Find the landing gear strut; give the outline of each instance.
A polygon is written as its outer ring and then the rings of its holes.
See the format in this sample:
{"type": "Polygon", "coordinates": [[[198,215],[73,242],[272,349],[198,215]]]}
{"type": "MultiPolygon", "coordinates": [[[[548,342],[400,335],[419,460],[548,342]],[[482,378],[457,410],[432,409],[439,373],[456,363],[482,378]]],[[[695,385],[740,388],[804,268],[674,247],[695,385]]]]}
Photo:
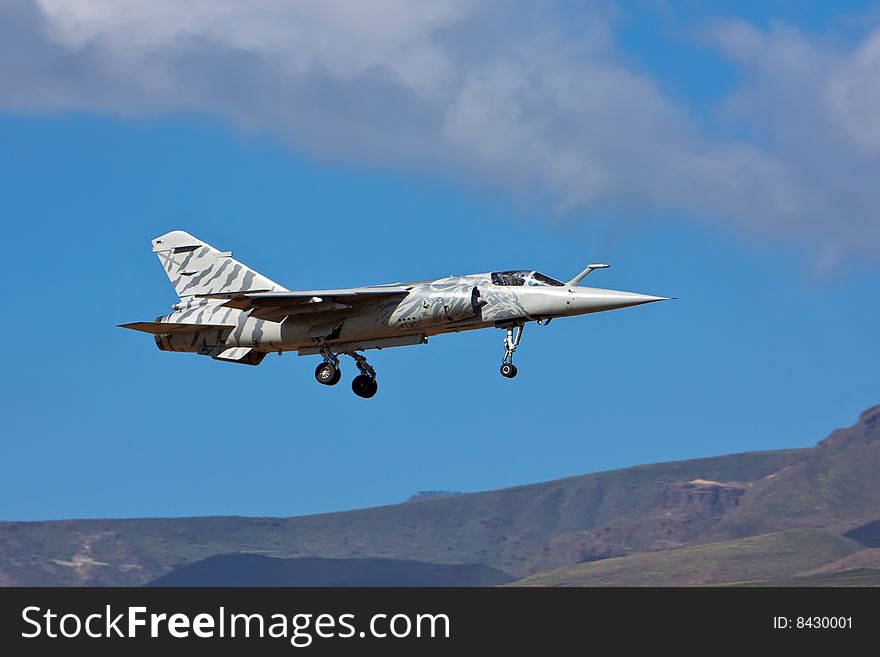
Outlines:
{"type": "Polygon", "coordinates": [[[322,348],[321,353],[324,359],[322,363],[318,365],[315,371],[315,377],[318,382],[324,385],[332,386],[337,384],[341,378],[341,370],[339,366],[339,358],[334,354],[322,348]]]}
{"type": "Polygon", "coordinates": [[[518,347],[524,330],[524,324],[519,324],[507,328],[506,336],[504,340],[505,352],[500,370],[503,377],[510,378],[514,378],[517,374],[517,369],[513,362],[513,357],[514,353],[518,347]]]}
{"type": "MultiPolygon", "coordinates": [[[[372,398],[378,390],[375,371],[362,354],[353,351],[343,353],[351,357],[355,362],[360,374],[352,380],[352,391],[361,398],[372,398]]],[[[339,363],[339,356],[328,349],[323,343],[319,343],[320,352],[324,361],[318,365],[315,371],[315,377],[318,382],[324,385],[331,386],[335,385],[341,380],[341,371],[339,363]]]]}
{"type": "Polygon", "coordinates": [[[346,354],[353,358],[360,374],[352,380],[352,390],[358,396],[364,398],[370,398],[374,396],[378,389],[375,370],[369,364],[364,356],[355,352],[346,352],[346,354]]]}

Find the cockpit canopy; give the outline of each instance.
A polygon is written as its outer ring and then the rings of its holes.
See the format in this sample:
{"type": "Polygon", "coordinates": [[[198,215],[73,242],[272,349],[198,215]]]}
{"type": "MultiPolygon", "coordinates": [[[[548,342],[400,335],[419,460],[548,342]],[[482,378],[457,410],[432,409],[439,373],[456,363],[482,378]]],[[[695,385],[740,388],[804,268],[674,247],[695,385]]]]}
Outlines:
{"type": "Polygon", "coordinates": [[[536,271],[518,270],[494,272],[491,275],[492,283],[496,285],[511,286],[564,286],[564,283],[536,271]]]}

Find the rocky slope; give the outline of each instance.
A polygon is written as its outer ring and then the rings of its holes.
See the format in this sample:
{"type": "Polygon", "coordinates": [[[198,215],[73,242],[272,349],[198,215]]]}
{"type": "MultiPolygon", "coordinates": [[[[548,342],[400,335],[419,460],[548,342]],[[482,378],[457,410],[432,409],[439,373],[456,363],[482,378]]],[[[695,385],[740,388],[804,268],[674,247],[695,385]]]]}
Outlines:
{"type": "Polygon", "coordinates": [[[0,585],[133,585],[147,583],[179,567],[218,555],[242,553],[285,558],[318,557],[329,559],[384,558],[442,564],[483,565],[519,578],[537,575],[529,584],[699,584],[741,581],[766,582],[813,578],[839,583],[858,568],[851,581],[872,582],[879,563],[872,549],[880,546],[880,406],[867,410],[854,426],[836,431],[813,449],[750,453],[643,466],[494,491],[422,499],[412,503],[340,513],[288,518],[226,517],[0,523],[0,585]]]}

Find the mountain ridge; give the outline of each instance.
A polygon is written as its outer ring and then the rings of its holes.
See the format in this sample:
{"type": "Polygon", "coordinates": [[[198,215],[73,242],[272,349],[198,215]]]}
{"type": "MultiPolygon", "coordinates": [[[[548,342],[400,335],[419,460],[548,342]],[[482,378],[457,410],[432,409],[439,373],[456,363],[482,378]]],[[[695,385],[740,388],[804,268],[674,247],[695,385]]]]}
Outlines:
{"type": "MultiPolygon", "coordinates": [[[[837,430],[813,448],[744,453],[638,466],[489,491],[448,496],[358,510],[284,518],[232,516],[104,520],[72,520],[0,523],[0,585],[141,585],[183,566],[223,554],[245,553],[282,558],[364,559],[369,558],[407,560],[439,564],[480,564],[522,579],[553,571],[556,584],[569,567],[574,582],[614,564],[617,581],[639,581],[626,564],[673,563],[681,549],[715,544],[699,553],[711,567],[704,576],[705,583],[723,583],[734,574],[749,581],[786,580],[809,571],[825,577],[824,565],[786,548],[787,566],[765,555],[755,560],[757,577],[751,578],[736,561],[737,550],[755,542],[736,542],[756,537],[757,545],[775,545],[786,532],[811,531],[809,544],[837,547],[828,554],[829,568],[872,567],[876,561],[870,553],[859,556],[856,546],[877,547],[856,539],[874,540],[880,510],[880,405],[864,411],[855,425],[837,430]],[[759,560],[778,568],[774,579],[772,568],[761,570],[759,560]]],[[[680,583],[695,583],[680,570],[680,583]]]]}
{"type": "MultiPolygon", "coordinates": [[[[603,537],[583,545],[578,532],[593,530],[612,519],[644,513],[668,484],[701,478],[715,480],[755,480],[778,469],[800,450],[773,450],[637,466],[490,491],[357,510],[284,518],[229,516],[142,519],[68,520],[0,523],[0,584],[139,585],[186,563],[223,553],[254,552],[269,556],[345,558],[383,557],[442,563],[480,563],[519,576],[590,556],[598,558],[628,550],[619,537],[603,537]]],[[[635,541],[639,547],[654,539],[642,535],[635,541]]]]}

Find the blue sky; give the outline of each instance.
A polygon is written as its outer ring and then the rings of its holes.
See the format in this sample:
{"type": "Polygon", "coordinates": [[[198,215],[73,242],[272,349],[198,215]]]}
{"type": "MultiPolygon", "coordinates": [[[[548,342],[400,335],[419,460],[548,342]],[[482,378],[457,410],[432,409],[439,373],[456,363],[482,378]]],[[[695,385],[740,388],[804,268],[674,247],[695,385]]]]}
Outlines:
{"type": "MultiPolygon", "coordinates": [[[[876,131],[849,90],[854,80],[878,81],[871,56],[876,16],[863,3],[832,14],[828,3],[755,3],[667,8],[661,3],[638,2],[589,10],[564,4],[539,22],[551,34],[562,18],[587,21],[588,31],[551,39],[552,52],[588,46],[576,59],[517,59],[510,69],[485,71],[480,85],[469,77],[493,52],[472,60],[461,35],[480,33],[491,14],[455,14],[415,32],[456,66],[428,90],[389,63],[402,88],[395,91],[328,58],[320,94],[309,85],[282,114],[201,91],[176,104],[165,84],[135,88],[95,67],[124,47],[112,41],[113,28],[82,16],[88,37],[55,37],[43,66],[17,72],[0,66],[0,206],[10,271],[0,394],[7,427],[1,444],[0,519],[202,515],[296,515],[397,502],[422,489],[482,490],[649,462],[813,444],[876,402],[878,236],[867,181],[877,172],[876,131]],[[594,260],[612,262],[591,284],[679,298],[670,302],[526,328],[514,382],[500,378],[501,331],[438,337],[425,346],[371,353],[381,390],[370,402],[354,397],[346,384],[327,390],[313,380],[314,359],[285,353],[253,369],[157,350],[150,338],[115,326],[164,314],[176,298],[147,242],[175,227],[185,229],[290,288],[339,287],[517,267],[536,268],[564,279],[594,260]],[[548,78],[600,84],[625,124],[583,128],[575,117],[615,117],[614,109],[575,98],[544,106],[544,100],[507,92],[529,60],[548,78]],[[813,90],[789,60],[809,61],[826,86],[813,90]],[[344,109],[355,86],[364,112],[344,109]],[[752,49],[787,66],[749,61],[752,49]],[[816,100],[839,90],[833,113],[816,100]],[[791,97],[802,99],[801,111],[787,120],[791,97]],[[443,29],[461,37],[444,43],[431,31],[443,29]],[[79,62],[65,78],[56,71],[66,60],[79,62]],[[680,171],[674,181],[655,171],[660,166],[680,171]],[[488,123],[468,120],[493,107],[488,123]],[[779,94],[758,94],[772,81],[779,94]],[[509,143],[524,157],[511,163],[509,143]],[[604,132],[620,141],[609,150],[604,132]]],[[[146,27],[117,61],[144,75],[144,51],[185,68],[146,27]]],[[[241,79],[268,76],[279,64],[258,53],[228,69],[231,98],[241,79]]],[[[17,0],[20,15],[0,14],[0,32],[34,12],[17,0]]],[[[45,24],[40,35],[16,47],[48,53],[45,24]]],[[[373,54],[389,37],[382,31],[362,36],[373,54]]],[[[317,29],[337,30],[339,21],[311,15],[317,29]]],[[[217,51],[200,53],[201,76],[217,51]]],[[[132,24],[150,25],[150,16],[134,13],[132,24]]],[[[49,21],[53,2],[40,8],[49,21]]]]}

